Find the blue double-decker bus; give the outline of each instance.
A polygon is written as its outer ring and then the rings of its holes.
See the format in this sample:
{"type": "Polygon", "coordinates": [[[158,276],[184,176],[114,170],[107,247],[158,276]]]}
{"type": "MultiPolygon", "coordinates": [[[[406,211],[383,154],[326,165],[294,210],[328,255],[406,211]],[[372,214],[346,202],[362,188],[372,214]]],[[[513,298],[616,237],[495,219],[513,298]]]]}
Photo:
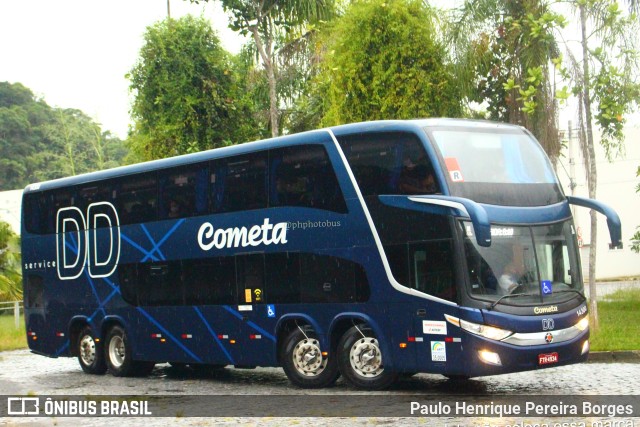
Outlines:
{"type": "Polygon", "coordinates": [[[589,351],[588,314],[570,204],[596,209],[607,216],[613,246],[620,245],[620,222],[614,211],[596,201],[565,196],[546,155],[531,134],[519,126],[452,119],[372,122],[340,126],[30,185],[23,191],[22,242],[25,316],[29,347],[33,352],[51,357],[76,356],[85,373],[121,376],[145,375],[160,361],[200,368],[281,366],[292,383],[301,387],[330,387],[341,374],[350,385],[366,389],[386,388],[400,375],[424,372],[464,378],[544,368],[585,361],[589,351]]]}

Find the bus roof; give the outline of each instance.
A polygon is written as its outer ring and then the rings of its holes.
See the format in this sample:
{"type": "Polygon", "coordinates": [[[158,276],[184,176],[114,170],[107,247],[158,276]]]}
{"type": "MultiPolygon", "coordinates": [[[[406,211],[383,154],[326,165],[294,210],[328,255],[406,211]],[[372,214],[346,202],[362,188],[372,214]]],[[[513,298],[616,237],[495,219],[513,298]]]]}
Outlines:
{"type": "Polygon", "coordinates": [[[213,149],[191,154],[187,154],[99,171],[28,185],[25,189],[24,193],[60,188],[120,177],[128,175],[201,162],[221,158],[290,145],[295,137],[299,144],[300,137],[305,135],[317,137],[329,129],[333,131],[335,135],[340,136],[358,133],[366,133],[400,131],[415,131],[426,127],[449,126],[476,128],[492,128],[496,129],[505,128],[523,128],[515,125],[480,120],[441,118],[431,119],[395,120],[387,120],[364,122],[342,125],[300,133],[213,149]]]}

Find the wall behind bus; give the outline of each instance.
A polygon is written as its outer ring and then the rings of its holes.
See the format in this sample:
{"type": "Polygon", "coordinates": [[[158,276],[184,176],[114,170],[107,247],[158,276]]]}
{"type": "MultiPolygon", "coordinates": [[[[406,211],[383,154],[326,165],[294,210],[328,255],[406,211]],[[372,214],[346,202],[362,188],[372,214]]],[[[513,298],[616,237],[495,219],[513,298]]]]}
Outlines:
{"type": "Polygon", "coordinates": [[[16,234],[20,235],[20,216],[22,196],[23,190],[12,190],[8,191],[0,192],[0,220],[8,223],[16,234]]]}
{"type": "MultiPolygon", "coordinates": [[[[598,183],[596,198],[614,208],[622,220],[622,241],[625,247],[620,250],[609,250],[610,238],[605,216],[598,214],[598,222],[596,280],[603,280],[634,277],[640,279],[640,255],[630,250],[631,238],[640,222],[640,195],[634,191],[640,180],[636,175],[640,160],[640,124],[625,127],[625,154],[608,161],[600,144],[600,135],[594,135],[596,148],[598,183]]],[[[564,151],[557,168],[557,173],[567,196],[572,194],[569,184],[572,171],[570,159],[575,158],[574,179],[576,185],[572,195],[589,198],[583,158],[578,145],[577,129],[571,131],[573,137],[564,151]]],[[[581,251],[583,274],[586,283],[587,278],[590,243],[590,217],[588,208],[573,207],[574,219],[583,244],[581,251]]],[[[568,141],[569,132],[565,131],[565,137],[568,141]]]]}

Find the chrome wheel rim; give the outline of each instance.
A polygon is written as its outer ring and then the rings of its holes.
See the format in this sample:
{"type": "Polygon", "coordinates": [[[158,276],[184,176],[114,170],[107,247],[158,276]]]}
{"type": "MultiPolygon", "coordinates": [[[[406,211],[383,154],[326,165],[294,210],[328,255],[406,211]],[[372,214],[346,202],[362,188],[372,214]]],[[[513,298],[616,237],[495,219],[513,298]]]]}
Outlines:
{"type": "Polygon", "coordinates": [[[304,339],[297,343],[293,351],[293,363],[298,373],[304,376],[318,376],[325,368],[327,363],[327,359],[323,357],[319,345],[319,341],[315,339],[304,339]]]}
{"type": "Polygon", "coordinates": [[[125,345],[122,337],[118,336],[113,336],[110,341],[109,346],[109,358],[111,363],[114,367],[118,368],[122,366],[125,360],[125,345]]]}
{"type": "Polygon", "coordinates": [[[96,358],[96,347],[94,339],[90,335],[86,335],[81,338],[79,349],[79,353],[82,363],[87,366],[91,366],[95,362],[96,358]]]}
{"type": "Polygon", "coordinates": [[[354,371],[361,376],[370,378],[378,376],[382,373],[384,369],[382,361],[382,356],[377,339],[372,337],[363,337],[356,341],[352,346],[350,352],[350,364],[354,371]]]}

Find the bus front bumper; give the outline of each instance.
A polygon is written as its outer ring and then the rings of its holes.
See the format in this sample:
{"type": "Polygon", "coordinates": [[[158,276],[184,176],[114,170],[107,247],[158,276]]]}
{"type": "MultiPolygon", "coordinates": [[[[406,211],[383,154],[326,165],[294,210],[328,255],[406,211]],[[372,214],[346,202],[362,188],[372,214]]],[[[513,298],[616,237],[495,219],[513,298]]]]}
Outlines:
{"type": "Polygon", "coordinates": [[[466,334],[464,348],[465,358],[468,362],[465,366],[463,375],[470,377],[493,375],[541,369],[583,362],[588,359],[589,347],[589,332],[588,328],[571,338],[561,342],[554,342],[553,332],[542,334],[547,337],[543,344],[536,341],[527,343],[517,339],[498,341],[488,339],[472,334],[466,334]]]}

